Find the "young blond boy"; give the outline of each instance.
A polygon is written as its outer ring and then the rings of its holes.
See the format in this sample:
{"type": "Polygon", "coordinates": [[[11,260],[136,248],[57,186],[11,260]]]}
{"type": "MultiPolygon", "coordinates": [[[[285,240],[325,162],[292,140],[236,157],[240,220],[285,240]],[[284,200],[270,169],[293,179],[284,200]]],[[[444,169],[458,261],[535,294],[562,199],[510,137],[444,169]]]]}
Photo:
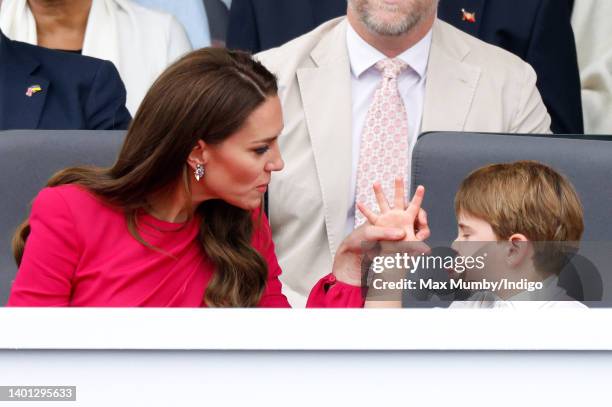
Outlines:
{"type": "Polygon", "coordinates": [[[455,208],[458,224],[458,235],[454,245],[460,253],[465,248],[472,250],[480,244],[471,242],[493,242],[485,246],[493,251],[492,257],[486,261],[491,265],[483,272],[469,270],[465,276],[468,280],[489,279],[495,281],[507,280],[516,282],[521,280],[539,283],[540,289],[532,291],[510,289],[497,291],[493,293],[477,293],[467,301],[453,302],[451,308],[469,308],[492,307],[518,308],[585,307],[581,303],[570,298],[562,287],[558,287],[558,276],[572,250],[576,250],[584,229],[582,205],[571,183],[552,168],[534,161],[521,161],[513,163],[488,165],[473,172],[463,181],[455,197],[455,208]]]}

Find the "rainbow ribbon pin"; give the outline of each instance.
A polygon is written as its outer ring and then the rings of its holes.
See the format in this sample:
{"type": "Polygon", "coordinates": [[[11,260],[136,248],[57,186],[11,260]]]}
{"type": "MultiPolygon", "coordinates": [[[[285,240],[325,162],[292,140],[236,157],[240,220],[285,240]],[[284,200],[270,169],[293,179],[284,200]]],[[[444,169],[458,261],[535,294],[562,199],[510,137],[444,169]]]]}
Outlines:
{"type": "Polygon", "coordinates": [[[29,86],[25,94],[27,95],[25,96],[31,97],[36,93],[37,93],[43,90],[42,89],[40,85],[37,84],[29,86]]]}

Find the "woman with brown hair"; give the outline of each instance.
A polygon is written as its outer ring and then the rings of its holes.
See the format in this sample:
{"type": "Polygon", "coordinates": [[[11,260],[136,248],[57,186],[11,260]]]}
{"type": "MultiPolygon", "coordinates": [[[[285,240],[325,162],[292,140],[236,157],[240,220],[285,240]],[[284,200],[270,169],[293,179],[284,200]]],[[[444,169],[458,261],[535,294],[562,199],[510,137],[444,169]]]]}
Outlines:
{"type": "MultiPolygon", "coordinates": [[[[285,307],[290,306],[281,291],[280,273],[267,220],[259,209],[272,172],[284,168],[277,141],[283,127],[275,77],[247,54],[220,49],[203,49],[187,55],[169,68],[153,85],[132,122],[117,160],[111,168],[78,167],[66,169],[54,175],[34,201],[30,216],[14,237],[14,252],[19,269],[7,304],[13,306],[111,306],[192,307],[205,306],[228,307],[285,307]]],[[[401,240],[405,231],[368,225],[355,231],[344,241],[336,256],[333,273],[324,278],[314,287],[310,297],[309,306],[361,306],[359,259],[362,241],[401,240]]]]}

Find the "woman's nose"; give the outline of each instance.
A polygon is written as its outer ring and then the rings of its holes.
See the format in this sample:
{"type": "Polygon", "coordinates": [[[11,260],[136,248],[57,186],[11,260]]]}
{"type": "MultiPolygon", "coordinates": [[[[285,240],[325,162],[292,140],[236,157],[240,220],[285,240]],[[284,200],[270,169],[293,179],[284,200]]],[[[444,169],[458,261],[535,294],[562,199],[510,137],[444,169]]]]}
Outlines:
{"type": "Polygon", "coordinates": [[[266,170],[271,171],[281,171],[284,167],[284,162],[277,146],[274,149],[274,154],[271,161],[266,165],[266,170]]]}

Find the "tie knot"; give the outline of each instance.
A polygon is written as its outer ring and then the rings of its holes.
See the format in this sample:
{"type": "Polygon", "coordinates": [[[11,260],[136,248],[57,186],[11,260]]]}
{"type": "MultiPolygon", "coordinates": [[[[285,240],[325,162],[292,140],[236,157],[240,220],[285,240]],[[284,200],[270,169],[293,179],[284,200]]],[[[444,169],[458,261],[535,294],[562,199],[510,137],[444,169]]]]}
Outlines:
{"type": "Polygon", "coordinates": [[[384,77],[387,78],[393,79],[397,78],[401,71],[405,69],[408,65],[403,61],[399,59],[395,58],[393,59],[385,59],[380,61],[376,64],[376,68],[381,71],[384,77]]]}

